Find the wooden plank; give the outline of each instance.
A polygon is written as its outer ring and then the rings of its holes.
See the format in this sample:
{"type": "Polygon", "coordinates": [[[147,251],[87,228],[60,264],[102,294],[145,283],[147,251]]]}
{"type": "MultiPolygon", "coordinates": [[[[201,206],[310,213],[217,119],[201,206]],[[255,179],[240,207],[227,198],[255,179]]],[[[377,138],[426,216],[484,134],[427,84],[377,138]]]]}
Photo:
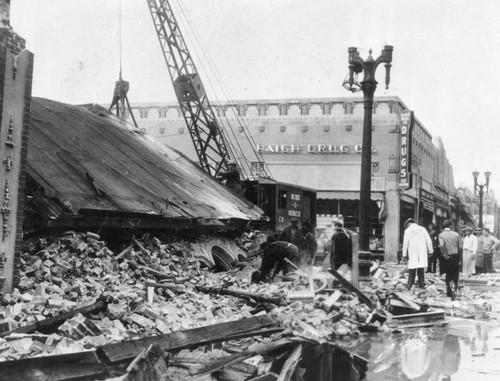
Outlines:
{"type": "Polygon", "coordinates": [[[302,352],[302,348],[303,348],[302,344],[298,344],[294,349],[290,355],[285,362],[282,369],[277,381],[290,381],[295,370],[301,358],[302,352]]]}
{"type": "Polygon", "coordinates": [[[108,371],[106,365],[101,363],[93,351],[70,354],[24,359],[12,361],[0,362],[0,380],[16,380],[31,381],[48,380],[52,381],[93,380],[101,380],[112,376],[108,371]]]}
{"type": "Polygon", "coordinates": [[[277,322],[267,316],[259,316],[197,328],[184,331],[173,332],[168,334],[127,341],[113,344],[109,344],[101,347],[102,352],[108,359],[111,363],[130,360],[152,344],[158,343],[163,351],[175,351],[187,348],[192,348],[212,343],[230,340],[236,338],[250,337],[258,333],[261,329],[276,326],[277,322]]]}
{"type": "Polygon", "coordinates": [[[68,312],[56,315],[50,318],[35,322],[35,323],[12,330],[6,332],[0,333],[0,337],[4,337],[14,333],[29,333],[33,332],[37,330],[41,332],[47,332],[51,330],[56,328],[67,320],[73,317],[78,314],[84,314],[98,312],[106,309],[108,304],[104,301],[99,301],[91,305],[78,308],[68,312]]]}
{"type": "Polygon", "coordinates": [[[408,308],[412,309],[416,311],[420,311],[421,308],[422,307],[410,298],[406,296],[401,293],[394,293],[393,295],[397,297],[398,299],[402,301],[408,305],[408,308]]]}
{"type": "Polygon", "coordinates": [[[355,293],[358,297],[360,301],[366,304],[370,309],[374,309],[373,303],[369,297],[368,297],[356,287],[353,285],[346,279],[335,270],[330,268],[329,272],[333,275],[339,280],[342,285],[350,291],[355,293]]]}
{"type": "Polygon", "coordinates": [[[276,381],[278,376],[276,373],[272,372],[247,380],[250,381],[276,381]]]}
{"type": "Polygon", "coordinates": [[[112,377],[108,369],[119,370],[118,366],[125,366],[153,344],[157,343],[162,351],[175,351],[189,347],[193,348],[202,345],[234,339],[239,339],[252,336],[271,334],[284,330],[279,327],[272,327],[278,323],[266,316],[243,319],[234,322],[222,323],[212,326],[183,331],[137,340],[107,345],[98,348],[94,351],[81,352],[69,354],[17,360],[13,361],[0,362],[0,380],[16,380],[37,381],[44,379],[53,381],[66,380],[97,380],[112,377]]]}
{"type": "Polygon", "coordinates": [[[435,311],[433,312],[429,312],[412,314],[393,316],[391,320],[399,325],[397,326],[421,324],[426,323],[433,323],[445,320],[445,315],[444,311],[435,311]]]}
{"type": "Polygon", "coordinates": [[[247,291],[230,288],[214,287],[197,286],[195,290],[206,293],[214,293],[222,295],[229,295],[244,298],[249,298],[254,300],[258,302],[275,304],[276,305],[285,305],[287,304],[285,299],[281,297],[267,297],[260,294],[252,293],[247,291]]]}
{"type": "Polygon", "coordinates": [[[273,342],[263,343],[259,343],[252,346],[247,350],[242,352],[220,358],[209,364],[201,366],[195,369],[191,370],[190,375],[196,375],[207,374],[213,372],[222,368],[245,360],[249,358],[260,354],[260,355],[289,346],[298,341],[300,342],[300,339],[294,338],[284,338],[273,342]]]}

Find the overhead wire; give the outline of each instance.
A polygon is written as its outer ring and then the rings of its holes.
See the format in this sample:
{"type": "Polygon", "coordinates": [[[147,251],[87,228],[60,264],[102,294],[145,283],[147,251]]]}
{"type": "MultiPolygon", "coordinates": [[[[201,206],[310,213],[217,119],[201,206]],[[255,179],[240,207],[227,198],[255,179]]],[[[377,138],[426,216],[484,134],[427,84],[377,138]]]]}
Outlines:
{"type": "MultiPolygon", "coordinates": [[[[176,0],[176,4],[181,15],[184,17],[179,20],[184,24],[184,30],[188,30],[192,33],[187,35],[191,40],[191,46],[193,46],[194,51],[197,56],[199,62],[201,56],[198,52],[198,45],[204,57],[207,65],[202,65],[202,70],[207,74],[205,67],[209,67],[218,83],[223,95],[227,100],[226,105],[231,110],[243,133],[255,157],[259,162],[264,164],[266,172],[271,178],[272,176],[268,167],[261,154],[257,151],[255,142],[252,136],[248,131],[248,127],[239,113],[235,109],[237,106],[236,102],[230,98],[226,89],[224,83],[206,49],[196,29],[181,5],[178,0],[176,0]],[[193,37],[196,43],[192,41],[193,37]]],[[[230,143],[234,142],[237,146],[239,150],[237,157],[244,159],[246,165],[251,174],[251,167],[245,154],[239,139],[233,127],[229,121],[227,115],[224,115],[226,123],[222,123],[222,119],[218,116],[224,130],[229,131],[233,139],[230,143]],[[224,126],[227,122],[228,127],[224,126]]],[[[219,106],[223,106],[209,74],[204,76],[213,90],[214,97],[219,106]]],[[[235,149],[231,147],[233,153],[235,149]]]]}
{"type": "Polygon", "coordinates": [[[122,77],[122,0],[118,0],[119,4],[119,9],[118,13],[119,21],[118,19],[119,25],[119,78],[121,81],[122,77]]]}
{"type": "MultiPolygon", "coordinates": [[[[198,52],[198,47],[201,49],[206,57],[206,54],[203,50],[203,46],[201,43],[196,31],[179,1],[176,1],[177,9],[176,13],[182,17],[178,17],[178,23],[182,25],[182,30],[188,33],[183,33],[184,39],[190,40],[190,52],[197,56],[199,63],[201,55],[198,52]],[[197,40],[197,44],[193,42],[192,35],[197,40]]],[[[241,154],[242,150],[241,146],[235,136],[234,131],[229,123],[229,129],[225,124],[220,123],[222,119],[218,118],[221,131],[225,135],[229,133],[233,136],[232,140],[224,138],[228,145],[227,149],[233,158],[244,158],[246,166],[244,165],[240,168],[244,175],[247,176],[247,166],[250,171],[250,167],[246,161],[245,156],[241,154]],[[238,145],[239,150],[237,153],[233,141],[238,145]]],[[[212,82],[210,76],[206,75],[202,75],[203,79],[203,82],[208,83],[212,89],[216,89],[212,82]]],[[[217,104],[221,104],[215,91],[213,91],[217,104]]],[[[207,62],[210,67],[212,62],[207,62]]],[[[206,71],[202,68],[201,70],[206,73],[206,71]]]]}

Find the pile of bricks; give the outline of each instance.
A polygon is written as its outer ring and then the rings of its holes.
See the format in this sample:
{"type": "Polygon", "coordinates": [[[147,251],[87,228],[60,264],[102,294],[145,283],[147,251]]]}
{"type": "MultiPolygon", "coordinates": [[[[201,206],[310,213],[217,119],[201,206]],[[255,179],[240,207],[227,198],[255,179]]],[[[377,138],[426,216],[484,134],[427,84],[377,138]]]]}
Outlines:
{"type": "MultiPolygon", "coordinates": [[[[227,272],[213,272],[193,257],[189,241],[178,241],[167,244],[146,235],[140,239],[132,239],[130,244],[114,254],[95,233],[68,232],[54,239],[34,239],[26,242],[26,249],[22,256],[21,281],[13,291],[3,297],[0,312],[0,337],[0,360],[9,360],[45,354],[68,353],[92,348],[106,342],[116,342],[141,336],[155,335],[249,317],[251,308],[244,300],[229,296],[214,298],[210,295],[196,292],[196,285],[248,287],[249,277],[244,277],[252,268],[227,272]],[[90,305],[103,298],[108,301],[107,310],[86,318],[81,315],[74,316],[49,335],[5,334],[12,330],[32,324],[82,306],[90,305]]],[[[277,286],[253,285],[254,290],[271,293],[278,290],[277,286]]]]}
{"type": "MultiPolygon", "coordinates": [[[[366,330],[388,331],[391,314],[384,309],[391,294],[400,293],[419,302],[431,302],[442,296],[442,286],[438,278],[428,277],[428,282],[433,284],[424,291],[417,293],[405,291],[404,271],[386,266],[381,266],[373,272],[371,282],[362,284],[361,290],[372,302],[370,307],[359,300],[357,294],[333,285],[323,292],[312,293],[307,279],[297,278],[272,284],[250,284],[251,272],[257,268],[250,262],[231,271],[215,272],[203,266],[203,262],[194,256],[190,242],[179,240],[166,243],[146,235],[139,239],[132,238],[129,243],[114,252],[94,233],[68,232],[56,238],[28,240],[22,258],[21,279],[16,289],[3,297],[0,307],[0,361],[55,354],[62,354],[90,350],[108,343],[162,334],[236,320],[267,312],[292,334],[318,341],[326,340],[340,342],[350,345],[362,339],[366,330]],[[104,300],[108,308],[87,313],[71,315],[51,331],[35,330],[24,333],[12,333],[15,329],[43,322],[47,319],[104,300]],[[201,292],[200,286],[215,289],[235,289],[261,296],[282,298],[287,301],[284,305],[274,305],[228,294],[201,292]]],[[[254,237],[241,237],[239,244],[249,252],[257,251],[254,237]]]]}

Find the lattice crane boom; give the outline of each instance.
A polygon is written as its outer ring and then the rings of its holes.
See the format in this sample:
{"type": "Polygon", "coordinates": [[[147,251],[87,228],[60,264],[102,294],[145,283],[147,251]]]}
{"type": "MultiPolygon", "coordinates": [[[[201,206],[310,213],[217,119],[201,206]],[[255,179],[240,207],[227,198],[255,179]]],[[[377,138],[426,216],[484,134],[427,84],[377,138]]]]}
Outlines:
{"type": "Polygon", "coordinates": [[[230,159],[227,142],[214,114],[206,94],[201,80],[193,60],[190,54],[170,4],[168,0],[147,0],[148,5],[162,50],[180,107],[197,154],[200,165],[207,173],[214,176],[227,169],[227,163],[230,159]]]}

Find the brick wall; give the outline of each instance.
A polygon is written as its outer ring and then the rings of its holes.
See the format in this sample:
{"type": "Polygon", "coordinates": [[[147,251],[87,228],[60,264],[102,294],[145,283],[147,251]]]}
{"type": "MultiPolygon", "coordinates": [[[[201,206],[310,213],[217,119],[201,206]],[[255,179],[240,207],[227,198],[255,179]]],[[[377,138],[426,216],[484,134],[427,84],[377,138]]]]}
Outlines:
{"type": "Polygon", "coordinates": [[[25,40],[14,32],[9,26],[5,28],[5,6],[8,2],[0,1],[1,16],[4,27],[0,27],[0,204],[1,210],[0,221],[0,288],[4,293],[9,291],[19,282],[19,273],[22,245],[22,230],[24,215],[25,172],[30,120],[31,89],[33,70],[33,54],[25,50],[25,40]]]}

